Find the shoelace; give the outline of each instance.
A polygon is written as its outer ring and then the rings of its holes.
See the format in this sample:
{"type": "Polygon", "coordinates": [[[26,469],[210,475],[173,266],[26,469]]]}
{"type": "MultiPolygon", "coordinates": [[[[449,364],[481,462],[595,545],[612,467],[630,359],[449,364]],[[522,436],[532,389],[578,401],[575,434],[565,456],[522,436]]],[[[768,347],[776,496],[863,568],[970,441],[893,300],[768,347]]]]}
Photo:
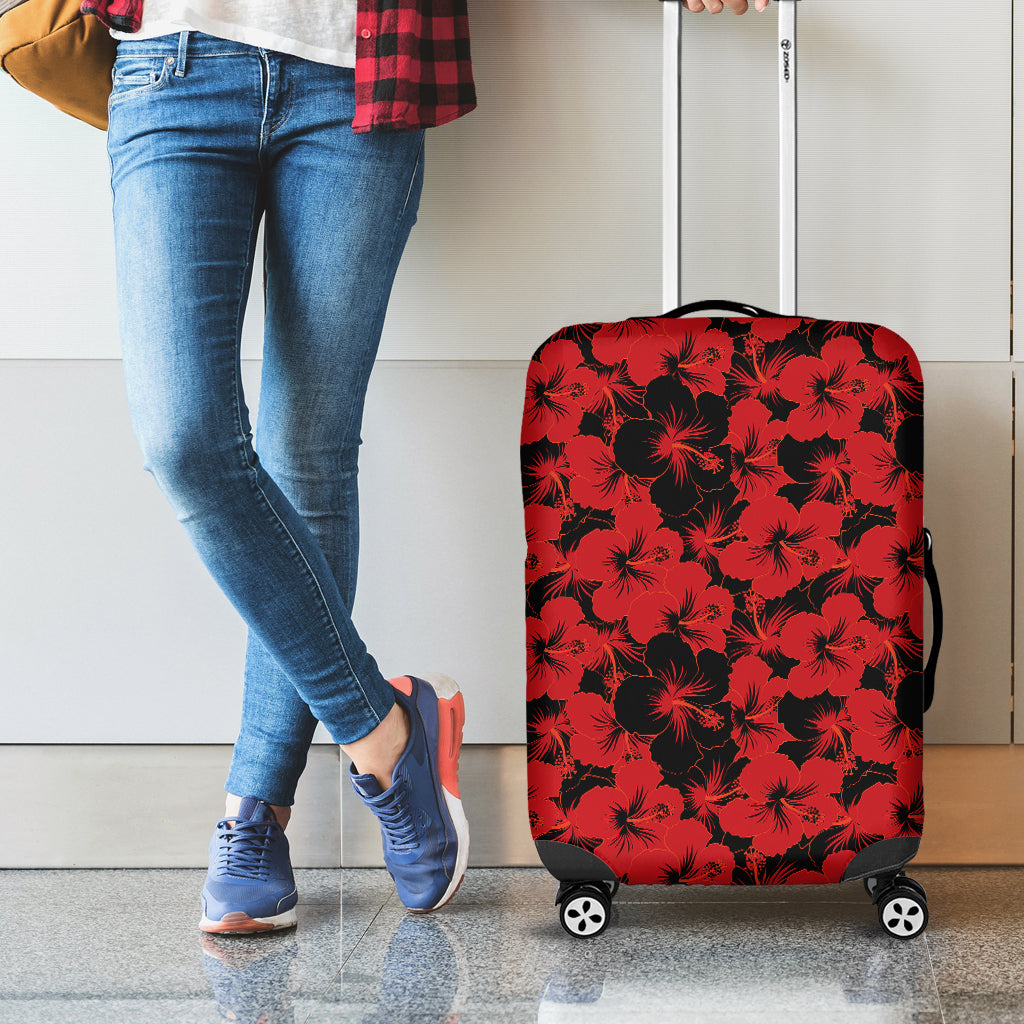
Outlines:
{"type": "Polygon", "coordinates": [[[412,818],[410,805],[406,799],[406,790],[404,779],[395,788],[392,796],[387,804],[379,804],[375,809],[389,843],[394,851],[400,853],[411,852],[419,847],[415,824],[412,818]]]}
{"type": "Polygon", "coordinates": [[[250,821],[236,821],[235,826],[230,828],[230,819],[221,819],[217,826],[221,843],[218,861],[218,870],[238,878],[266,881],[268,876],[266,862],[271,840],[270,833],[271,826],[266,822],[250,821]]]}

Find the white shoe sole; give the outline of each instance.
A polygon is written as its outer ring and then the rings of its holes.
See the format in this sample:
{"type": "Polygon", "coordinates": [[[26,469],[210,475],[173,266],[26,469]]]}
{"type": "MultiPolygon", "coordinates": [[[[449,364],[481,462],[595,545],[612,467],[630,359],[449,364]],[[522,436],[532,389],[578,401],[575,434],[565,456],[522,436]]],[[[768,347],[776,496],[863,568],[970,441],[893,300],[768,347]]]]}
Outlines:
{"type": "MultiPolygon", "coordinates": [[[[449,901],[461,884],[467,869],[470,838],[468,823],[460,797],[442,783],[442,791],[457,837],[457,854],[455,868],[451,881],[442,897],[434,906],[415,911],[421,913],[437,909],[449,901]]],[[[439,702],[452,702],[460,692],[458,686],[452,678],[441,673],[427,673],[416,676],[433,686],[439,702]]],[[[464,712],[459,701],[459,713],[463,720],[457,720],[453,738],[454,749],[448,756],[457,780],[457,765],[461,741],[464,712]]]]}
{"type": "Polygon", "coordinates": [[[199,926],[203,932],[218,934],[242,934],[281,929],[293,926],[297,923],[296,909],[293,908],[279,915],[254,919],[241,911],[227,914],[219,921],[210,920],[204,914],[199,926]]]}

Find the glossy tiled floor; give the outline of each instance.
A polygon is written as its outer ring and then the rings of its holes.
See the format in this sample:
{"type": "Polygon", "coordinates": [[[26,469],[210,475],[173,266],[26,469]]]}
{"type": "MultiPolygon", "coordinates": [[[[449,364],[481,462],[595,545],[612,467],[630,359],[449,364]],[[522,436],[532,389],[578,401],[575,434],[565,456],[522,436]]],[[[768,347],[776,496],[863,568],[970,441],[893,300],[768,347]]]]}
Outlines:
{"type": "Polygon", "coordinates": [[[196,929],[202,870],[0,871],[0,1021],[20,1024],[249,1021],[321,1024],[489,1024],[539,1022],[778,1024],[869,1022],[1024,1024],[1024,869],[910,867],[909,872],[928,888],[930,921],[924,936],[905,942],[884,933],[860,882],[836,887],[784,887],[763,890],[690,887],[619,889],[609,930],[594,940],[573,939],[562,931],[553,904],[555,881],[537,869],[471,869],[454,902],[431,916],[408,915],[395,898],[389,878],[380,870],[304,870],[297,872],[301,902],[297,929],[258,937],[205,937],[196,929]]]}

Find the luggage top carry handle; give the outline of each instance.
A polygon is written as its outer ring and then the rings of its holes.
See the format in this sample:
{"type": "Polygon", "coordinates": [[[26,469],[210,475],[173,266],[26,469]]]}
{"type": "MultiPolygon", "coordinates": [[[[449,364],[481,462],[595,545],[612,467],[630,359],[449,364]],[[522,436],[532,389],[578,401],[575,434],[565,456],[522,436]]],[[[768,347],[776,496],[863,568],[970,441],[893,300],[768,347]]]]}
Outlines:
{"type": "Polygon", "coordinates": [[[680,317],[690,313],[702,310],[725,310],[753,317],[762,316],[776,317],[781,315],[755,306],[728,300],[702,300],[683,305],[662,315],[666,317],[680,317]]]}

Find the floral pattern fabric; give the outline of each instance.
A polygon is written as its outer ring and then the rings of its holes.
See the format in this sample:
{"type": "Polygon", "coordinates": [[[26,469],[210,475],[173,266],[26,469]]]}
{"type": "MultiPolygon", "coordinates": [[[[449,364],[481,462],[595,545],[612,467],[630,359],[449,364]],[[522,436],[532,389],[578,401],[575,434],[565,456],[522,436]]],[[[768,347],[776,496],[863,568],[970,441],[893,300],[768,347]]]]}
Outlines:
{"type": "Polygon", "coordinates": [[[922,587],[925,544],[922,515],[923,386],[920,365],[909,344],[884,326],[793,317],[634,318],[566,327],[539,347],[529,365],[521,440],[521,464],[526,536],[527,717],[529,807],[533,838],[574,844],[600,857],[623,882],[726,884],[838,882],[852,858],[872,842],[922,833],[922,587]]]}

